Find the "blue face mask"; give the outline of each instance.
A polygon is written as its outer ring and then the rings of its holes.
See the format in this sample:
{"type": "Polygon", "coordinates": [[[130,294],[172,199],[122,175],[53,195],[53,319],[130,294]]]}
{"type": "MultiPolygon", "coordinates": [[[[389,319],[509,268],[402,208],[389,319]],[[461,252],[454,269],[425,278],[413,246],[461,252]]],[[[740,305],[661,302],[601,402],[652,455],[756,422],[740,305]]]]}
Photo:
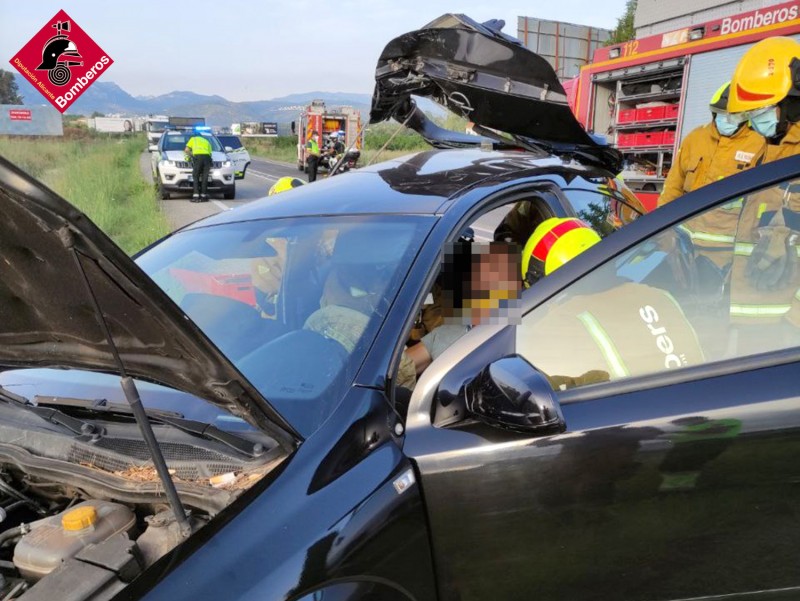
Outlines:
{"type": "Polygon", "coordinates": [[[739,127],[739,122],[736,121],[730,118],[729,114],[725,113],[719,113],[715,115],[715,124],[720,135],[729,137],[736,133],[739,127]]]}
{"type": "Polygon", "coordinates": [[[778,120],[777,107],[774,107],[767,111],[752,117],[750,121],[752,129],[766,138],[770,138],[776,135],[778,120]]]}

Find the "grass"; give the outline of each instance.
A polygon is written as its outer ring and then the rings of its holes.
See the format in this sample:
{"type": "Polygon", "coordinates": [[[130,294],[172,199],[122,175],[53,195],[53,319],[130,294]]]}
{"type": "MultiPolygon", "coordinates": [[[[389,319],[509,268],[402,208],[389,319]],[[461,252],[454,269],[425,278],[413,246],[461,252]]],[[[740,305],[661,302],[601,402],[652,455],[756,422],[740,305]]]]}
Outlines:
{"type": "MultiPolygon", "coordinates": [[[[430,146],[418,134],[395,123],[383,123],[375,125],[371,125],[365,133],[364,142],[359,163],[362,167],[373,161],[382,147],[391,139],[388,145],[377,157],[377,162],[381,162],[423,150],[429,150],[430,146]],[[399,132],[391,138],[400,127],[399,132]]],[[[295,164],[297,160],[297,139],[293,136],[280,136],[275,138],[243,138],[243,143],[252,156],[265,158],[295,164]]]]}
{"type": "Polygon", "coordinates": [[[80,209],[105,233],[130,255],[170,232],[170,228],[155,199],[153,188],[143,180],[139,166],[139,160],[144,144],[140,136],[121,137],[104,135],[90,135],[75,139],[69,137],[40,139],[26,138],[0,138],[0,154],[39,180],[80,209]]]}

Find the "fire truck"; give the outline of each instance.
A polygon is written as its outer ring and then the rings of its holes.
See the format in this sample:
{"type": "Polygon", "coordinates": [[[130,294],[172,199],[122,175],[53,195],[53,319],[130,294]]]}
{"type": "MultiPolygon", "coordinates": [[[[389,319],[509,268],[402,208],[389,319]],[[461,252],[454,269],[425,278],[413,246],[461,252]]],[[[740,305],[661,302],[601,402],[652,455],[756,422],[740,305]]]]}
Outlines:
{"type": "Polygon", "coordinates": [[[625,168],[621,175],[648,208],[654,207],[675,153],[682,139],[695,128],[710,121],[709,100],[717,88],[730,79],[740,57],[756,42],[769,36],[788,36],[800,39],[800,0],[794,0],[686,27],[682,29],[597,49],[591,63],[582,68],[578,77],[567,85],[570,104],[578,119],[588,131],[604,135],[625,155],[625,168]]]}
{"type": "Polygon", "coordinates": [[[323,100],[313,100],[300,114],[298,123],[293,122],[292,127],[297,136],[297,164],[300,171],[307,171],[306,158],[306,142],[312,131],[316,130],[319,134],[318,142],[321,149],[330,143],[330,135],[334,132],[344,132],[344,144],[346,148],[352,147],[360,151],[362,143],[361,134],[361,117],[359,111],[352,107],[344,106],[333,109],[327,109],[323,100]]]}

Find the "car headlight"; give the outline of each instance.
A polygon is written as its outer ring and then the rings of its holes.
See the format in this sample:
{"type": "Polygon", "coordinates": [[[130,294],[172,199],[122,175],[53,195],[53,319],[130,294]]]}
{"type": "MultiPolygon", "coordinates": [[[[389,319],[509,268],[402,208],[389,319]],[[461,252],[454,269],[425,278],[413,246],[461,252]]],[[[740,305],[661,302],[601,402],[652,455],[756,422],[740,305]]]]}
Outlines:
{"type": "Polygon", "coordinates": [[[175,167],[175,161],[169,160],[161,160],[160,163],[160,165],[164,166],[168,166],[175,167]]]}
{"type": "Polygon", "coordinates": [[[232,162],[229,160],[225,160],[227,161],[223,161],[222,166],[225,167],[230,167],[232,166],[232,162]]]}

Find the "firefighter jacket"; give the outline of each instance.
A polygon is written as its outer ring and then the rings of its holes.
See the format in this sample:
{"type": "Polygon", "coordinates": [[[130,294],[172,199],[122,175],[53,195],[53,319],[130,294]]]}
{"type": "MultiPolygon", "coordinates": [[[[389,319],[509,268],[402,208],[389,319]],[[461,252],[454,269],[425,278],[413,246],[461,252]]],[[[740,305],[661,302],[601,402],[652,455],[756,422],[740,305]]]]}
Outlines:
{"type": "MultiPolygon", "coordinates": [[[[690,132],[683,142],[666,180],[663,192],[658,201],[659,207],[684,194],[723,178],[756,165],[763,161],[766,150],[766,140],[747,126],[742,128],[731,137],[721,136],[712,121],[690,132]]],[[[728,266],[732,259],[735,232],[741,209],[741,201],[735,201],[704,213],[684,223],[682,229],[689,234],[697,251],[709,259],[720,268],[728,266]]]]}
{"type": "Polygon", "coordinates": [[[555,388],[566,388],[627,377],[656,373],[685,366],[699,365],[705,361],[703,351],[693,328],[672,296],[663,290],[637,283],[624,283],[608,290],[590,294],[575,296],[537,316],[528,315],[518,329],[518,352],[546,375],[555,388]]]}
{"type": "Polygon", "coordinates": [[[766,141],[762,136],[748,127],[743,127],[731,137],[721,136],[712,121],[695,129],[687,135],[679,149],[665,182],[663,191],[658,201],[658,207],[666,204],[687,193],[723,178],[759,164],[766,150],[766,141]]]}
{"type": "MultiPolygon", "coordinates": [[[[796,180],[753,194],[744,204],[737,227],[732,271],[730,312],[733,323],[762,325],[777,323],[787,319],[796,326],[800,326],[800,233],[800,183],[796,180]]],[[[800,153],[800,122],[791,125],[779,145],[768,145],[765,161],[773,161],[800,153]]]]}

